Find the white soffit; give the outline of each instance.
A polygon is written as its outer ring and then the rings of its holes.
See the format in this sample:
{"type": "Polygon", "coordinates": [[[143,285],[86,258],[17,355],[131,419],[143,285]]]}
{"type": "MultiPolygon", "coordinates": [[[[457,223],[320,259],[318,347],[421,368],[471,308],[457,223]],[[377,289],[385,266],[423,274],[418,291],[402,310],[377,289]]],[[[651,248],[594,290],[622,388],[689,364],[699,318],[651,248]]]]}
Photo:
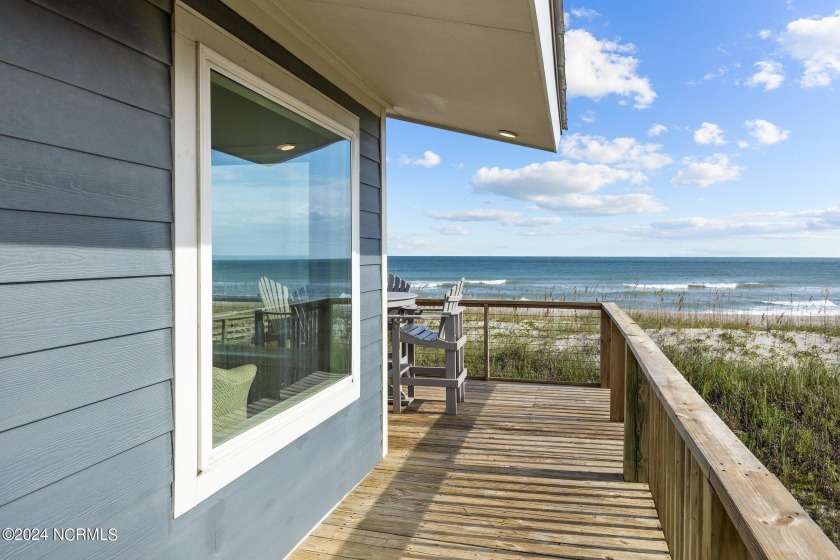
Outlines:
{"type": "Polygon", "coordinates": [[[225,0],[234,9],[318,71],[369,106],[372,101],[386,106],[389,115],[396,118],[555,152],[560,132],[560,111],[564,109],[558,95],[555,54],[552,34],[556,33],[551,20],[551,0],[225,0]],[[499,129],[517,132],[518,137],[511,140],[498,135],[499,129]]]}

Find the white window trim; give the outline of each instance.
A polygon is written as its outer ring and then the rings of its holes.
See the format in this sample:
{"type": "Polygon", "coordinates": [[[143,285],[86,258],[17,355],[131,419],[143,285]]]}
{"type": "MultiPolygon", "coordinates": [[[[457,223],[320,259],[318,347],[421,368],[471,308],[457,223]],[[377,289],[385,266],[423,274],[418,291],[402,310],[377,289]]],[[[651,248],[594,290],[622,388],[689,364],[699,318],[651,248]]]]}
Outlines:
{"type": "Polygon", "coordinates": [[[173,450],[175,467],[173,490],[173,516],[179,516],[360,398],[360,334],[359,123],[357,117],[285,71],[188,11],[176,9],[173,66],[174,101],[173,130],[175,159],[173,204],[174,208],[173,240],[175,273],[173,277],[174,311],[173,341],[175,374],[173,384],[175,419],[173,450]],[[210,262],[211,248],[201,240],[209,239],[209,111],[201,109],[207,105],[211,68],[350,140],[352,169],[351,226],[351,302],[351,375],[213,450],[207,428],[202,442],[201,425],[211,421],[212,386],[209,380],[212,355],[209,328],[201,330],[201,317],[212,316],[210,262]]]}

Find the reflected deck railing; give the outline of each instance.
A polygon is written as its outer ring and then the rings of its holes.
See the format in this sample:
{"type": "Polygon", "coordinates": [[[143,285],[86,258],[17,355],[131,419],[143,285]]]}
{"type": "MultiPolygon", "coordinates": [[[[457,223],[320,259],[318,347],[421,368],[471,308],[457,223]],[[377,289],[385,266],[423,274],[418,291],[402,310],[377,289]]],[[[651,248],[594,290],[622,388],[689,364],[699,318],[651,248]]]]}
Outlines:
{"type": "MultiPolygon", "coordinates": [[[[671,554],[674,559],[840,559],[840,552],[779,480],[758,460],[697,393],[642,328],[614,303],[586,302],[545,302],[490,300],[463,300],[460,304],[467,308],[465,324],[468,337],[467,366],[471,376],[490,380],[531,381],[554,383],[582,382],[610,389],[610,420],[624,423],[624,479],[629,482],[643,482],[649,485],[671,554]],[[516,348],[511,355],[532,356],[535,364],[560,368],[560,375],[534,367],[524,371],[493,370],[503,347],[516,348]],[[524,330],[513,323],[531,323],[524,330]]],[[[418,307],[439,305],[441,300],[418,298],[418,307]]]]}

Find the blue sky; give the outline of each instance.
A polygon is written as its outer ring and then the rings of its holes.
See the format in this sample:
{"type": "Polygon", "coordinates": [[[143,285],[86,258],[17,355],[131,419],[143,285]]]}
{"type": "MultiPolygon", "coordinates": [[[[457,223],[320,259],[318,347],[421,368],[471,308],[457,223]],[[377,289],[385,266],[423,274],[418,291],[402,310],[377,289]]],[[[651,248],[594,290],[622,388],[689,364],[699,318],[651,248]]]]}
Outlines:
{"type": "Polygon", "coordinates": [[[639,1],[631,5],[607,1],[565,2],[569,130],[564,132],[557,155],[394,120],[387,123],[389,255],[800,256],[840,257],[840,1],[741,0],[732,3],[639,1]]]}

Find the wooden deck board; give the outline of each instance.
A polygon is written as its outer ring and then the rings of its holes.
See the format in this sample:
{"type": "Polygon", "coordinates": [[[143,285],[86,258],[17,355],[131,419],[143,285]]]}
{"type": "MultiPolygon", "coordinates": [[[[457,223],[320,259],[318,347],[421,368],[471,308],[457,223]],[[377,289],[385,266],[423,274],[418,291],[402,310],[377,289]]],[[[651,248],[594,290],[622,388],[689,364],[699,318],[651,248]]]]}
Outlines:
{"type": "Polygon", "coordinates": [[[429,559],[531,559],[536,558],[631,559],[670,558],[647,484],[624,483],[622,474],[623,424],[609,422],[609,391],[592,387],[550,386],[472,381],[467,383],[467,401],[459,406],[458,416],[446,416],[443,391],[418,386],[416,399],[402,414],[389,416],[389,454],[291,555],[291,560],[424,558],[429,559]]]}

